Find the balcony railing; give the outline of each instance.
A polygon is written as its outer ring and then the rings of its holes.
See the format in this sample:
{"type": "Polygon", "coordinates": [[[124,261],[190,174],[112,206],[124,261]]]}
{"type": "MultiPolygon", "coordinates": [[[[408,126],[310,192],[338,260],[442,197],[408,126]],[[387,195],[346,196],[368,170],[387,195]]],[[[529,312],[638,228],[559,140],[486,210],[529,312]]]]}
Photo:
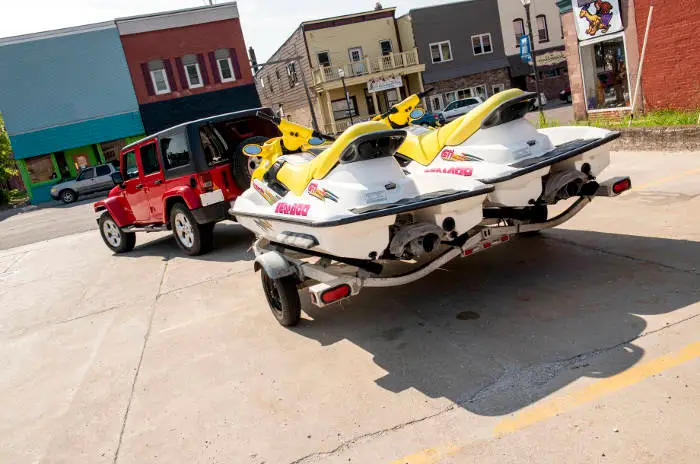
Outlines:
{"type": "Polygon", "coordinates": [[[340,70],[342,69],[345,78],[363,76],[371,74],[414,66],[419,64],[417,50],[413,49],[402,53],[392,53],[384,56],[366,57],[361,60],[348,63],[331,66],[320,67],[313,70],[315,84],[334,81],[341,79],[341,74],[340,70]]]}

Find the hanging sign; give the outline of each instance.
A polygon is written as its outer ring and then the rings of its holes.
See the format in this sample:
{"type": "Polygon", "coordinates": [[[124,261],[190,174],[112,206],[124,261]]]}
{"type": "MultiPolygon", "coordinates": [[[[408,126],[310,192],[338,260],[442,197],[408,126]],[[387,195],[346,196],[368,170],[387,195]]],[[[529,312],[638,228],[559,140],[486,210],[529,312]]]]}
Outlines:
{"type": "Polygon", "coordinates": [[[537,58],[538,66],[552,66],[557,65],[566,61],[566,57],[564,51],[554,51],[552,52],[547,52],[540,55],[538,53],[537,58]]]}
{"type": "Polygon", "coordinates": [[[531,53],[531,49],[529,37],[528,35],[522,35],[520,38],[520,56],[522,61],[527,63],[532,60],[531,53]]]}
{"type": "Polygon", "coordinates": [[[401,76],[391,77],[375,79],[370,79],[367,83],[368,88],[368,92],[373,93],[380,91],[388,90],[403,87],[403,82],[401,76]]]}
{"type": "Polygon", "coordinates": [[[623,30],[619,0],[576,0],[574,3],[574,14],[579,41],[583,41],[598,37],[615,33],[623,30]]]}

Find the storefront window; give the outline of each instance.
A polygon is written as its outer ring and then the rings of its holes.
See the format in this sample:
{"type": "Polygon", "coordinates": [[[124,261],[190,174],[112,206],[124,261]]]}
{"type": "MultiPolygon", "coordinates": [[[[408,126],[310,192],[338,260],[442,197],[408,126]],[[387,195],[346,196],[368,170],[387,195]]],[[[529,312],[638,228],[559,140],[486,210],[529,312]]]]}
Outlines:
{"type": "Polygon", "coordinates": [[[31,180],[33,184],[47,181],[57,178],[50,155],[44,155],[25,159],[25,164],[31,180]]]}
{"type": "Polygon", "coordinates": [[[590,110],[630,107],[630,96],[627,72],[627,67],[623,37],[618,37],[589,45],[582,44],[580,48],[585,91],[586,91],[587,107],[590,110]]]}

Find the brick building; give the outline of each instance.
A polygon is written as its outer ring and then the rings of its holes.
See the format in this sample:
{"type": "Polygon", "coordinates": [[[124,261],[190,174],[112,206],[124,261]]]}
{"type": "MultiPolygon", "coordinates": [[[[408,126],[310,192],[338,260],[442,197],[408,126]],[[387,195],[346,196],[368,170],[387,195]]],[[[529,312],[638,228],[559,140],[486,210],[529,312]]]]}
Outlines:
{"type": "MultiPolygon", "coordinates": [[[[697,71],[700,67],[700,49],[696,35],[700,27],[700,2],[696,0],[676,0],[663,2],[656,1],[649,35],[642,80],[644,103],[647,110],[671,108],[676,109],[696,110],[700,108],[700,78],[697,71]]],[[[639,48],[641,52],[651,0],[635,0],[636,22],[639,48]]]]}
{"type": "Polygon", "coordinates": [[[260,106],[247,56],[247,51],[241,28],[236,2],[118,19],[116,21],[146,133],[152,133],[183,122],[207,116],[260,106]]]}
{"type": "Polygon", "coordinates": [[[412,40],[403,38],[400,27],[394,15],[395,7],[303,22],[269,59],[272,64],[262,66],[256,75],[258,92],[264,105],[271,107],[291,120],[308,126],[312,125],[312,107],[321,131],[334,133],[342,131],[352,123],[369,119],[372,115],[384,111],[404,97],[422,89],[420,74],[426,67],[419,63],[417,51],[409,45],[412,40]],[[310,89],[308,99],[304,87],[304,80],[310,89]],[[347,89],[347,99],[343,89],[343,80],[347,89]]]}

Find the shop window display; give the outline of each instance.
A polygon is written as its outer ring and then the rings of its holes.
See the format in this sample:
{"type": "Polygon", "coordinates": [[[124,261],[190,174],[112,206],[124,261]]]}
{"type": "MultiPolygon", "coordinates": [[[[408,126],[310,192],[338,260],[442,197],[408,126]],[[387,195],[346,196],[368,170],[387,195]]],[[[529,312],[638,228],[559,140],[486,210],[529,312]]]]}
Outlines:
{"type": "Polygon", "coordinates": [[[581,45],[580,49],[587,106],[589,110],[624,108],[630,106],[630,94],[624,43],[622,37],[612,39],[588,45],[581,45]]]}
{"type": "Polygon", "coordinates": [[[35,184],[51,180],[57,178],[50,155],[44,155],[36,157],[24,159],[28,173],[32,183],[35,184]]]}

